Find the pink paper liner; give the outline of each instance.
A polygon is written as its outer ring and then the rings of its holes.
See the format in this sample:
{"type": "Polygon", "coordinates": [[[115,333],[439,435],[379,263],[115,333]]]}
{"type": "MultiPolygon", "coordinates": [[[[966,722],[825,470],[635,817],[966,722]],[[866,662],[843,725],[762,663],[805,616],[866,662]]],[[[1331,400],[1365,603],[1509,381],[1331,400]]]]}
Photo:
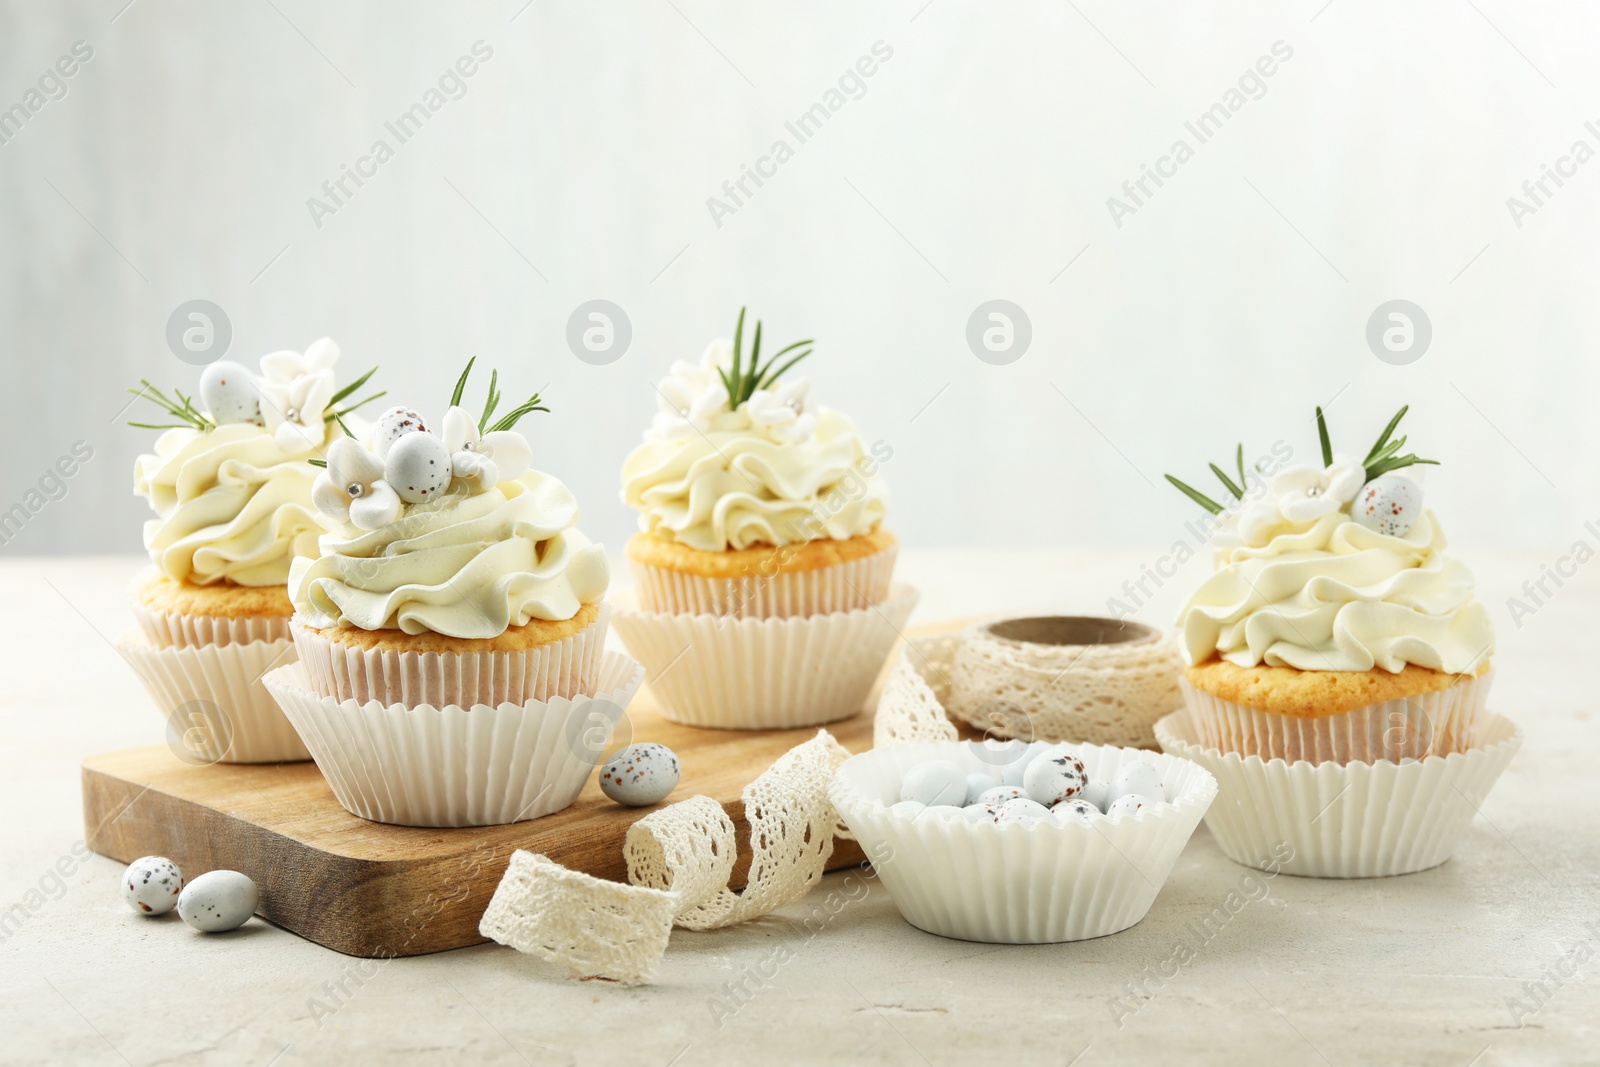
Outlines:
{"type": "Polygon", "coordinates": [[[643,680],[643,668],[621,652],[606,653],[595,682],[596,694],[469,707],[389,704],[335,699],[312,691],[302,663],[268,672],[264,683],[302,737],[341,806],[358,817],[388,824],[430,827],[490,826],[526,821],[570,807],[601,760],[608,740],[643,680]]]}
{"type": "Polygon", "coordinates": [[[192,647],[155,647],[132,632],[116,646],[139,677],[169,727],[169,735],[183,746],[182,758],[195,763],[269,763],[299,761],[311,758],[305,745],[260,680],[269,669],[296,661],[294,647],[287,638],[274,642],[254,642],[192,647]],[[190,704],[198,705],[187,715],[183,709],[190,704]]]}
{"type": "Polygon", "coordinates": [[[1481,675],[1458,682],[1445,690],[1376,703],[1344,713],[1317,718],[1277,715],[1229,702],[1197,689],[1185,677],[1179,682],[1200,746],[1251,756],[1307,763],[1396,761],[1469,750],[1475,747],[1493,673],[1488,669],[1481,675]]]}
{"type": "Polygon", "coordinates": [[[169,612],[154,609],[136,600],[130,603],[130,609],[147,641],[153,646],[180,648],[245,644],[258,641],[270,642],[290,639],[289,618],[281,616],[258,616],[234,618],[169,612]]]}
{"type": "Polygon", "coordinates": [[[741,618],[788,618],[855,610],[881,603],[888,598],[899,544],[894,544],[867,557],[805,571],[785,572],[771,576],[751,575],[733,579],[709,578],[645,564],[630,557],[628,562],[634,579],[635,594],[641,611],[666,614],[703,614],[741,618]]]}
{"type": "Polygon", "coordinates": [[[592,694],[597,686],[611,609],[602,603],[596,621],[563,640],[524,650],[499,652],[427,653],[359,649],[345,646],[307,630],[298,614],[291,622],[291,632],[313,692],[336,700],[433,707],[515,704],[592,694]]]}

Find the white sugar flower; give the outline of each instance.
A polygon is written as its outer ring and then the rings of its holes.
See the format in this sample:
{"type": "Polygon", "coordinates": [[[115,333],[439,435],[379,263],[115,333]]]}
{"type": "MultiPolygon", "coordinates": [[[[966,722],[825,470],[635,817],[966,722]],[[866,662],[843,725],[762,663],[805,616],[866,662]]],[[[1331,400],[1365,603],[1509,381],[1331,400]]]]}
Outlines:
{"type": "Polygon", "coordinates": [[[681,361],[674,362],[669,376],[657,386],[658,413],[651,425],[656,433],[669,440],[682,440],[717,429],[725,429],[729,398],[726,387],[717,372],[718,360],[725,359],[731,364],[731,342],[719,341],[710,345],[698,366],[681,361]]]}
{"type": "Polygon", "coordinates": [[[313,343],[303,354],[285,350],[264,356],[261,361],[262,377],[256,386],[261,398],[261,413],[266,427],[284,451],[299,452],[320,448],[327,438],[328,425],[324,418],[327,407],[336,391],[334,365],[340,350],[331,339],[323,338],[313,343]]]}
{"type": "Polygon", "coordinates": [[[1212,539],[1215,546],[1225,550],[1237,547],[1258,548],[1267,545],[1287,522],[1271,492],[1259,494],[1239,503],[1235,509],[1228,511],[1213,532],[1212,539]]]}
{"type": "Polygon", "coordinates": [[[1309,522],[1338,511],[1355,498],[1366,479],[1364,466],[1344,454],[1336,454],[1331,465],[1324,469],[1304,466],[1289,467],[1275,475],[1271,483],[1271,492],[1284,518],[1294,523],[1309,522]]]}
{"type": "Polygon", "coordinates": [[[341,436],[328,449],[327,468],[318,476],[313,485],[312,500],[319,511],[364,530],[374,530],[398,519],[403,503],[393,488],[383,480],[384,462],[351,437],[341,436]]]}
{"type": "Polygon", "coordinates": [[[451,457],[452,475],[466,482],[476,492],[486,491],[502,480],[514,479],[526,471],[531,463],[531,448],[523,435],[513,430],[492,431],[483,435],[476,420],[459,406],[453,406],[446,413],[443,424],[443,439],[451,457]]]}
{"type": "Polygon", "coordinates": [[[807,409],[806,401],[809,385],[806,379],[795,379],[772,387],[755,390],[743,407],[753,426],[764,431],[776,441],[793,443],[806,439],[815,431],[817,417],[807,409]]]}

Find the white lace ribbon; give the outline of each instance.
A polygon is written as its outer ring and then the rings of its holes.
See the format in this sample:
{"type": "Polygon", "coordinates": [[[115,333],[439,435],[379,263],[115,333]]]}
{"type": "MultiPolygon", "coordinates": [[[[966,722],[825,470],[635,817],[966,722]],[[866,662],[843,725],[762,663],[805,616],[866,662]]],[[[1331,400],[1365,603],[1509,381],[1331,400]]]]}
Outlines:
{"type": "Polygon", "coordinates": [[[567,869],[544,856],[517,850],[480,923],[480,932],[493,940],[569,968],[574,974],[634,984],[650,981],[663,957],[673,925],[703,931],[747,921],[806,895],[823,874],[840,823],[826,792],[834,771],[850,754],[825,730],[789,751],[741,791],[753,852],[746,888],[739,894],[728,888],[738,848],[734,824],[716,800],[698,795],[649,814],[630,827],[624,846],[631,885],[611,882],[567,869]]]}

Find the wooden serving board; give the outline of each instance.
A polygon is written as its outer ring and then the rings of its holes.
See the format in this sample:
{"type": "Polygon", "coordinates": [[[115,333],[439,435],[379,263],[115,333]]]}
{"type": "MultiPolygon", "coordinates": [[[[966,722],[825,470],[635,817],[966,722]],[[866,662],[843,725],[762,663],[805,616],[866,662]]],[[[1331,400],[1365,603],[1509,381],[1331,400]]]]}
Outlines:
{"type": "MultiPolygon", "coordinates": [[[[622,846],[628,826],[652,809],[623,808],[604,797],[593,776],[571,808],[536,820],[488,828],[418,829],[372,823],[345,812],[313,763],[194,766],[179,760],[165,745],[96,755],[81,765],[87,843],[94,851],[124,863],[145,855],[165,855],[193,875],[215,869],[239,870],[255,880],[262,894],[258,915],[303,937],[346,954],[367,957],[409,956],[482,943],[477,924],[515,849],[541,853],[570,868],[611,880],[627,881],[622,846]]],[[[766,732],[717,731],[684,726],[663,719],[646,686],[628,708],[633,740],[668,744],[681,759],[681,783],[664,804],[702,793],[719,801],[736,824],[741,847],[733,887],[742,887],[750,859],[740,791],[787,750],[815,735],[816,728],[766,732]]],[[[853,753],[871,748],[871,711],[826,726],[853,753]]],[[[859,864],[864,858],[855,842],[838,840],[828,869],[859,864]]]]}

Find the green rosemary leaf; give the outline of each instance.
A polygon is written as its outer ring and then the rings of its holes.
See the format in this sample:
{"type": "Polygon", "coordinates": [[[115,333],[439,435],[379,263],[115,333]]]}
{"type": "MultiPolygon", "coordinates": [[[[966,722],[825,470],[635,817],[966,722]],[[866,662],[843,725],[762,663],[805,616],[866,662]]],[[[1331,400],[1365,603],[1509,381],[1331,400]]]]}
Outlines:
{"type": "Polygon", "coordinates": [[[479,419],[477,425],[481,427],[489,423],[495,409],[498,405],[500,398],[497,386],[497,370],[492,370],[488,393],[482,415],[479,419]]]}
{"type": "Polygon", "coordinates": [[[733,348],[733,365],[730,379],[727,383],[730,400],[730,410],[736,409],[740,402],[742,349],[742,335],[746,309],[742,306],[736,324],[733,348]]]}
{"type": "Polygon", "coordinates": [[[813,350],[808,349],[794,357],[782,366],[768,375],[764,384],[769,385],[776,383],[786,372],[799,362],[811,354],[813,350]]]}
{"type": "Polygon", "coordinates": [[[327,461],[316,459],[309,459],[306,461],[309,465],[327,470],[327,461]]]}
{"type": "Polygon", "coordinates": [[[1369,452],[1367,459],[1368,463],[1377,457],[1388,441],[1394,431],[1409,409],[1409,405],[1403,405],[1387,425],[1369,452]]]}
{"type": "Polygon", "coordinates": [[[1235,499],[1242,499],[1244,494],[1243,488],[1235,484],[1217,464],[1211,462],[1210,468],[1235,499]]]}
{"type": "Polygon", "coordinates": [[[345,415],[352,413],[360,407],[372,401],[387,395],[387,390],[381,390],[340,409],[328,408],[324,413],[324,422],[334,421],[345,415]]]}
{"type": "Polygon", "coordinates": [[[1165,474],[1165,478],[1194,502],[1212,514],[1219,514],[1224,510],[1223,506],[1170,474],[1165,474]]]}
{"type": "Polygon", "coordinates": [[[1236,452],[1236,465],[1239,477],[1239,485],[1243,487],[1248,485],[1248,480],[1245,473],[1243,447],[1242,442],[1239,441],[1236,452]]]}
{"type": "Polygon", "coordinates": [[[154,424],[130,421],[125,425],[138,428],[157,430],[162,430],[172,428],[193,428],[193,424],[188,423],[154,424]]]}
{"type": "Polygon", "coordinates": [[[1408,455],[1400,457],[1392,457],[1378,462],[1365,468],[1368,482],[1390,472],[1414,465],[1439,465],[1439,461],[1421,458],[1414,455],[1408,455]]]}
{"type": "Polygon", "coordinates": [[[469,376],[475,362],[475,355],[469,361],[458,380],[452,394],[450,406],[459,406],[469,376]]]}
{"type": "Polygon", "coordinates": [[[542,405],[540,396],[536,393],[526,401],[510,411],[492,426],[482,431],[486,433],[513,429],[517,423],[524,416],[535,411],[548,413],[550,409],[542,405]]]}
{"type": "Polygon", "coordinates": [[[336,414],[334,421],[347,437],[353,438],[356,437],[343,420],[341,414],[336,414]]]}
{"type": "Polygon", "coordinates": [[[342,401],[352,394],[368,381],[378,368],[375,366],[362,375],[334,393],[330,398],[327,406],[331,408],[336,406],[342,401]]]}
{"type": "Polygon", "coordinates": [[[1320,445],[1324,466],[1331,466],[1333,462],[1333,456],[1328,429],[1322,408],[1319,405],[1316,409],[1316,417],[1320,445]]]}

